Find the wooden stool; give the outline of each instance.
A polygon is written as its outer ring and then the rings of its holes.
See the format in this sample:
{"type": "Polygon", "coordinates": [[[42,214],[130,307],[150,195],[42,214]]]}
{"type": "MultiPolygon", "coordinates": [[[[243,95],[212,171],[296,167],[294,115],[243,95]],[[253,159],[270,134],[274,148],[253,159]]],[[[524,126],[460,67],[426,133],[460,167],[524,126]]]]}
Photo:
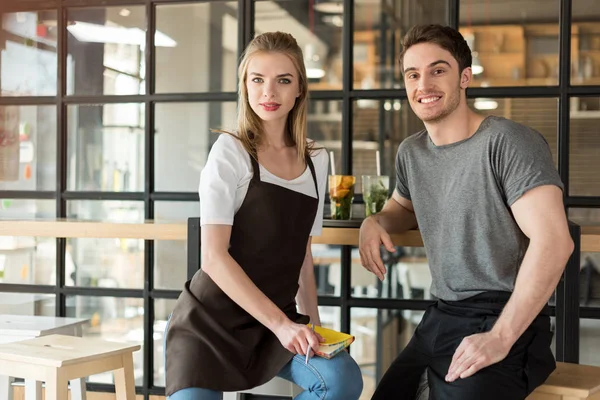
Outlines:
{"type": "MultiPolygon", "coordinates": [[[[20,341],[53,334],[57,334],[81,337],[83,325],[89,323],[89,319],[41,316],[5,315],[0,315],[0,344],[20,341]]],[[[86,392],[85,379],[77,379],[70,382],[72,400],[85,400],[86,396],[86,392]]],[[[41,382],[30,380],[25,380],[25,386],[27,395],[26,400],[42,400],[41,388],[41,382]]],[[[0,375],[0,398],[13,400],[12,381],[12,377],[0,375]]]]}
{"type": "Polygon", "coordinates": [[[116,395],[116,400],[135,400],[135,386],[132,353],[140,349],[141,345],[128,345],[87,338],[83,338],[61,335],[49,335],[28,340],[4,344],[0,344],[0,375],[8,375],[46,382],[45,400],[64,400],[68,398],[67,381],[109,371],[114,371],[116,395]]]}
{"type": "Polygon", "coordinates": [[[600,400],[600,367],[576,364],[557,362],[557,368],[550,376],[543,385],[539,386],[526,400],[600,400]]]}

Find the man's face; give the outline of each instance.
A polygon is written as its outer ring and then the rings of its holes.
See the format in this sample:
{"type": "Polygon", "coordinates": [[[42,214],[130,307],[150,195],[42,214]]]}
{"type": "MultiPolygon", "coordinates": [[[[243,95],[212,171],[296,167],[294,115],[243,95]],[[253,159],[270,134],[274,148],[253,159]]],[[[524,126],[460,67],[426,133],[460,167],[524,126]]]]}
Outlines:
{"type": "Polygon", "coordinates": [[[432,43],[421,43],[412,46],[405,52],[403,62],[404,68],[403,72],[406,90],[410,105],[417,116],[424,122],[433,123],[439,122],[456,110],[461,100],[461,90],[467,87],[471,77],[471,69],[467,68],[459,73],[458,63],[451,53],[432,43]]]}

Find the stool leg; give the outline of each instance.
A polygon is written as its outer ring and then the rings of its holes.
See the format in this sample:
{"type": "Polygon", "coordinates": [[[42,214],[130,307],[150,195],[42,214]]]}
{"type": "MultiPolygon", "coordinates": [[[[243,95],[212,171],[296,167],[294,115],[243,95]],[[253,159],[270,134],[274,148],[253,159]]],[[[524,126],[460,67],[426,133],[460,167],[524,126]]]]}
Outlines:
{"type": "Polygon", "coordinates": [[[85,378],[81,378],[79,379],[75,379],[70,381],[71,393],[71,400],[86,400],[86,385],[85,378]]]}
{"type": "Polygon", "coordinates": [[[29,379],[25,379],[25,400],[42,400],[42,383],[43,382],[29,379]]]}
{"type": "Polygon", "coordinates": [[[12,383],[12,378],[8,376],[0,375],[0,397],[2,397],[2,399],[5,395],[7,399],[12,400],[14,399],[13,390],[11,383],[12,383]]]}
{"type": "Polygon", "coordinates": [[[68,399],[68,381],[64,377],[64,373],[58,368],[53,368],[48,371],[47,375],[45,391],[45,400],[63,400],[68,399]]]}
{"type": "Polygon", "coordinates": [[[123,367],[114,371],[116,400],[135,400],[135,383],[134,374],[132,353],[122,354],[122,363],[123,367]]]}

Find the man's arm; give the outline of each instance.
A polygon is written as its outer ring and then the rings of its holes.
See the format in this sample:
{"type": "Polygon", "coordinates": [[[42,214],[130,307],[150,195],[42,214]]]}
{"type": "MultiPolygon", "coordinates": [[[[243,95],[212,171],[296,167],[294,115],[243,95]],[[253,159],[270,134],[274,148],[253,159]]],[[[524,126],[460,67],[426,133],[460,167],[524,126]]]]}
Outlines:
{"type": "Polygon", "coordinates": [[[411,201],[399,195],[397,190],[394,191],[391,198],[387,200],[381,212],[369,217],[374,219],[388,234],[402,233],[408,230],[417,228],[417,222],[413,206],[411,201]]]}
{"type": "Polygon", "coordinates": [[[515,220],[530,242],[518,273],[513,293],[496,323],[490,332],[473,335],[465,338],[455,352],[446,380],[453,381],[458,378],[466,378],[481,369],[504,359],[513,345],[544,307],[555,289],[574,247],[569,231],[563,203],[561,190],[552,184],[531,189],[511,206],[515,220]]]}
{"type": "Polygon", "coordinates": [[[399,195],[397,191],[394,191],[392,198],[388,200],[380,212],[365,219],[361,225],[360,229],[359,244],[359,251],[361,259],[361,264],[367,269],[377,275],[380,280],[384,279],[386,269],[381,258],[380,251],[381,243],[385,246],[388,251],[393,252],[395,249],[390,237],[391,233],[401,233],[417,227],[417,221],[411,201],[399,195]]]}

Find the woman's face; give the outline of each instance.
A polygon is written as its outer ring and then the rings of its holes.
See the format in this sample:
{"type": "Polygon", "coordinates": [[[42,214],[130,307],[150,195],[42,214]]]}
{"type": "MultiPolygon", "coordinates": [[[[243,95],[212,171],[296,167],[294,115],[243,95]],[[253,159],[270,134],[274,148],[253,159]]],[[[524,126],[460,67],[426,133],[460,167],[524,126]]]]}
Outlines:
{"type": "Polygon", "coordinates": [[[248,65],[246,83],[249,104],[254,112],[264,121],[286,120],[289,113],[295,105],[296,98],[300,96],[300,89],[298,73],[292,61],[287,55],[280,53],[258,53],[251,58],[248,65]]]}

